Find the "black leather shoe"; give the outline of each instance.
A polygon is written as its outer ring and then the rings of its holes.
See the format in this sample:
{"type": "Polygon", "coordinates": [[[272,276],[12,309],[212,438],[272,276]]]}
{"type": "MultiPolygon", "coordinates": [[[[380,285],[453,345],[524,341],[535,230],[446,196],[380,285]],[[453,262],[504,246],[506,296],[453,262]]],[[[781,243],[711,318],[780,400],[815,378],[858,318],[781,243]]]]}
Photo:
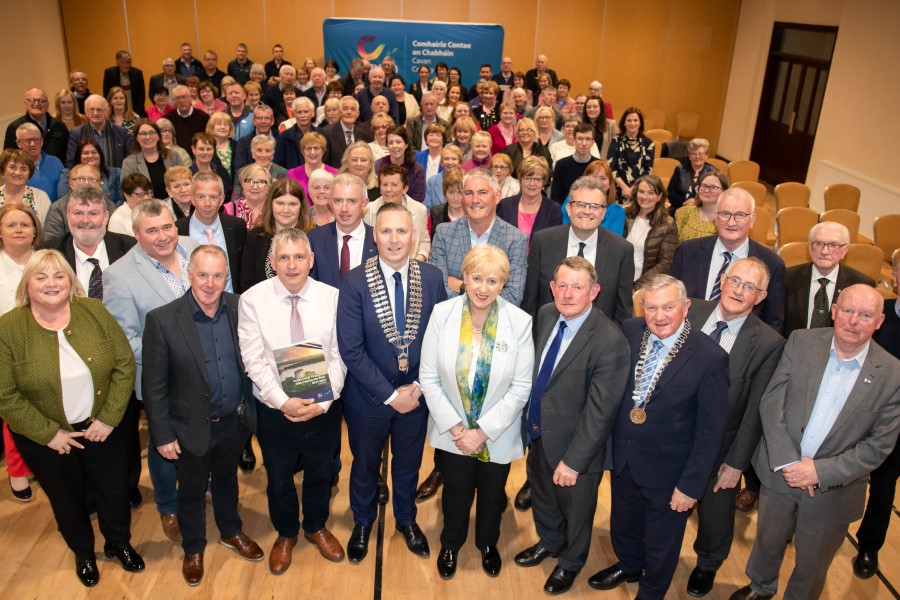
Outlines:
{"type": "Polygon", "coordinates": [[[142,504],[142,496],[140,491],[137,487],[129,491],[129,501],[130,507],[132,511],[138,509],[142,504]]]}
{"type": "Polygon", "coordinates": [[[397,525],[396,528],[403,536],[407,546],[410,551],[418,556],[427,558],[430,554],[429,546],[425,535],[417,524],[405,526],[397,525]]]}
{"type": "Polygon", "coordinates": [[[445,547],[441,547],[437,562],[437,567],[440,577],[445,580],[450,579],[455,575],[457,569],[458,553],[445,547]]]}
{"type": "Polygon", "coordinates": [[[516,564],[522,567],[531,567],[536,566],[548,558],[557,558],[557,553],[544,548],[538,541],[538,543],[522,551],[516,555],[514,559],[516,564]]]}
{"type": "Polygon", "coordinates": [[[95,557],[90,557],[76,557],[75,570],[77,576],[82,584],[87,587],[95,587],[99,581],[100,576],[95,557]]]}
{"type": "Polygon", "coordinates": [[[417,503],[428,499],[434,496],[442,485],[443,483],[443,475],[441,471],[435,468],[430,473],[417,489],[415,496],[417,503]]]}
{"type": "Polygon", "coordinates": [[[25,503],[30,502],[33,498],[33,493],[30,484],[22,490],[17,490],[13,488],[11,483],[10,488],[14,499],[20,502],[25,503]]]}
{"type": "Polygon", "coordinates": [[[689,595],[696,597],[702,597],[709,593],[713,586],[716,575],[716,571],[710,571],[704,570],[697,566],[691,573],[687,585],[686,590],[689,595]]]}
{"type": "Polygon", "coordinates": [[[853,571],[856,577],[863,579],[871,578],[875,574],[878,567],[878,553],[861,550],[853,562],[853,571]]]}
{"type": "Polygon", "coordinates": [[[104,555],[108,558],[117,558],[125,570],[131,572],[139,572],[144,570],[145,564],[143,560],[130,543],[127,543],[119,547],[114,546],[107,541],[104,545],[104,555]]]}
{"type": "Polygon", "coordinates": [[[530,481],[526,480],[526,481],[520,490],[516,494],[514,502],[514,507],[520,511],[526,511],[530,509],[532,504],[531,495],[531,488],[530,481]]]}
{"type": "Polygon", "coordinates": [[[500,554],[498,550],[495,546],[487,546],[481,550],[482,558],[482,567],[486,574],[492,577],[497,577],[501,571],[502,562],[500,554]]]}
{"type": "Polygon", "coordinates": [[[558,566],[553,569],[544,586],[544,591],[549,594],[561,594],[568,591],[572,586],[576,577],[580,571],[571,570],[566,570],[558,566]]]}
{"type": "Polygon", "coordinates": [[[349,540],[347,544],[347,554],[349,562],[353,563],[357,563],[361,561],[366,557],[368,550],[369,539],[371,532],[371,527],[355,524],[349,540]]]}
{"type": "Polygon", "coordinates": [[[768,595],[764,596],[756,593],[748,586],[741,588],[734,592],[730,598],[730,600],[768,600],[772,598],[772,595],[768,595]]]}
{"type": "Polygon", "coordinates": [[[602,570],[592,576],[588,580],[588,585],[595,589],[606,590],[613,589],[622,583],[633,583],[640,580],[642,573],[634,573],[630,574],[620,569],[618,563],[612,566],[602,570]]]}
{"type": "Polygon", "coordinates": [[[239,460],[239,466],[242,471],[246,473],[251,473],[255,469],[256,463],[256,458],[252,446],[252,437],[248,442],[241,454],[239,460]]]}
{"type": "Polygon", "coordinates": [[[379,505],[384,505],[388,503],[390,499],[390,493],[387,485],[384,479],[379,474],[377,484],[377,501],[379,505]]]}

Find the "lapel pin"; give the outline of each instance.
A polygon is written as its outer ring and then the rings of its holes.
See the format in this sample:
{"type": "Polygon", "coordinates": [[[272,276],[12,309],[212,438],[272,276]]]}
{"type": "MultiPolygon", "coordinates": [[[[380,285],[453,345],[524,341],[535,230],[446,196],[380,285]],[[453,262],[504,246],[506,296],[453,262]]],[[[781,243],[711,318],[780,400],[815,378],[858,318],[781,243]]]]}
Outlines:
{"type": "Polygon", "coordinates": [[[507,344],[503,341],[500,341],[495,344],[496,351],[501,352],[506,352],[508,348],[507,344]]]}
{"type": "Polygon", "coordinates": [[[866,378],[864,378],[864,383],[866,384],[870,384],[873,382],[870,379],[866,378]]]}

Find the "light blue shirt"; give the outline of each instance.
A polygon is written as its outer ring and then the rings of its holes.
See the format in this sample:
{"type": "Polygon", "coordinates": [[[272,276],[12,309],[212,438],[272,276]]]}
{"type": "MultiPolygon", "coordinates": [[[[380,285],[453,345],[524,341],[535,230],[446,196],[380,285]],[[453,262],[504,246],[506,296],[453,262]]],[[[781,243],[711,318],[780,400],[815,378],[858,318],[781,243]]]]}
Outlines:
{"type": "Polygon", "coordinates": [[[469,224],[469,230],[471,246],[473,248],[479,245],[485,245],[489,243],[489,238],[492,231],[493,227],[497,220],[496,215],[491,224],[484,233],[480,236],[477,235],[471,227],[471,224],[469,224]]]}
{"type": "Polygon", "coordinates": [[[822,443],[830,431],[843,408],[850,393],[857,380],[869,350],[869,343],[856,355],[846,360],[842,360],[838,357],[832,340],[828,361],[825,368],[814,406],[801,441],[801,456],[814,458],[822,443]]]}
{"type": "Polygon", "coordinates": [[[590,308],[585,313],[570,320],[566,319],[561,315],[559,317],[544,348],[541,357],[541,366],[554,337],[556,336],[558,328],[560,322],[565,321],[567,326],[564,332],[559,351],[553,366],[555,369],[564,354],[590,313],[590,308]]]}
{"type": "Polygon", "coordinates": [[[233,294],[233,287],[231,279],[230,266],[228,263],[228,251],[220,219],[217,217],[213,224],[209,225],[204,224],[197,218],[196,213],[190,217],[189,224],[189,235],[201,245],[208,244],[207,240],[206,227],[212,228],[216,247],[220,247],[225,253],[226,257],[227,273],[225,291],[233,294]]]}
{"type": "Polygon", "coordinates": [[[655,377],[656,372],[660,369],[679,338],[685,326],[683,321],[679,328],[671,335],[664,339],[658,338],[655,334],[651,333],[647,344],[648,350],[653,347],[655,341],[658,340],[662,343],[663,347],[659,350],[656,367],[653,373],[655,377]]]}

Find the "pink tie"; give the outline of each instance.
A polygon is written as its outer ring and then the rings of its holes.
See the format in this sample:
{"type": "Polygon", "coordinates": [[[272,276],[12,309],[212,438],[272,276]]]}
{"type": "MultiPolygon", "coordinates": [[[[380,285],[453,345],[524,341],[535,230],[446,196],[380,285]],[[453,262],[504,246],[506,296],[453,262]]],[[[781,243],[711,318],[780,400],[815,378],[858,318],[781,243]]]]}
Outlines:
{"type": "Polygon", "coordinates": [[[293,344],[305,341],[305,338],[302,321],[297,306],[300,297],[296,295],[289,296],[291,303],[291,315],[290,320],[291,342],[293,344]]]}
{"type": "Polygon", "coordinates": [[[205,231],[207,238],[207,244],[211,245],[215,245],[215,238],[213,229],[209,227],[208,226],[205,230],[205,231]]]}

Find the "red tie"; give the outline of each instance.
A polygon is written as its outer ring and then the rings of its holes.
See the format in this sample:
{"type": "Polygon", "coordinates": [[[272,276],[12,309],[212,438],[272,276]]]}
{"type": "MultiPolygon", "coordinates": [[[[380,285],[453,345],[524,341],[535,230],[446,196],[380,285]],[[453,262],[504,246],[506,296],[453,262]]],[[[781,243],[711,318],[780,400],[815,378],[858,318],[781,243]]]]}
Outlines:
{"type": "Polygon", "coordinates": [[[339,267],[341,278],[350,270],[350,253],[348,243],[352,236],[350,235],[343,235],[343,242],[340,259],[340,267],[339,267]]]}

